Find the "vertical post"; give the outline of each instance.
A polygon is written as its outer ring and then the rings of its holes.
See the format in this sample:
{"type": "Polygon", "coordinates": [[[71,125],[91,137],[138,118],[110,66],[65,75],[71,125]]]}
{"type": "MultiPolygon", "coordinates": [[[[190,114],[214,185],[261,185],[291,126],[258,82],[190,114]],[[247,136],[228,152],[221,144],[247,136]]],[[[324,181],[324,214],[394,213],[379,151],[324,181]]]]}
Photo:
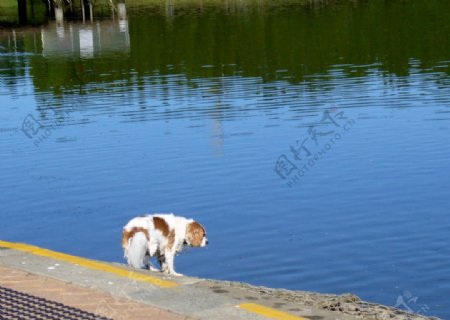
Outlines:
{"type": "Polygon", "coordinates": [[[55,19],[58,26],[62,26],[63,25],[64,17],[64,11],[62,7],[55,7],[55,19]]]}
{"type": "MultiPolygon", "coordinates": [[[[126,38],[128,34],[128,21],[126,8],[125,4],[123,0],[118,0],[117,4],[117,8],[119,21],[119,28],[120,32],[126,32],[126,38]]],[[[128,40],[127,43],[128,45],[128,40]]]]}
{"type": "Polygon", "coordinates": [[[165,12],[167,17],[172,17],[174,13],[174,6],[172,0],[166,0],[165,3],[165,12]]]}
{"type": "Polygon", "coordinates": [[[34,4],[34,1],[32,0],[30,0],[30,7],[31,5],[30,11],[30,15],[32,20],[35,20],[34,4]]]}
{"type": "Polygon", "coordinates": [[[121,20],[126,20],[127,18],[127,13],[125,4],[123,0],[118,0],[117,7],[118,14],[118,18],[121,20]]]}
{"type": "Polygon", "coordinates": [[[90,21],[93,22],[94,18],[93,8],[92,1],[90,0],[88,0],[89,4],[90,17],[90,21]]]}
{"type": "Polygon", "coordinates": [[[27,22],[27,0],[18,0],[18,7],[19,23],[22,24],[26,24],[27,22]]]}
{"type": "Polygon", "coordinates": [[[84,0],[80,0],[80,1],[82,12],[83,23],[85,23],[85,13],[84,0]]]}
{"type": "Polygon", "coordinates": [[[16,32],[14,29],[12,32],[13,36],[14,48],[14,52],[17,53],[17,41],[16,32]]]}
{"type": "Polygon", "coordinates": [[[55,6],[54,0],[47,0],[48,8],[48,15],[51,16],[54,14],[54,10],[55,6]]]}
{"type": "Polygon", "coordinates": [[[112,20],[115,21],[115,8],[113,3],[111,2],[110,1],[111,7],[111,12],[112,20]]]}

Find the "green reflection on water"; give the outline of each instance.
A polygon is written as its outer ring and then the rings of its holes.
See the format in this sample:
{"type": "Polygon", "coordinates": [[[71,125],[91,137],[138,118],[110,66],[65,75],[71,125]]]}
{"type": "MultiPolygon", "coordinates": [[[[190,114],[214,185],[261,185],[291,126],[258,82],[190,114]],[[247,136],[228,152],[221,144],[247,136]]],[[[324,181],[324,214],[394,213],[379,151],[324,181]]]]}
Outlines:
{"type": "Polygon", "coordinates": [[[266,4],[240,4],[228,2],[220,5],[205,2],[203,6],[181,2],[167,9],[167,3],[153,2],[144,8],[140,6],[129,7],[126,21],[106,20],[84,24],[64,21],[63,26],[51,23],[38,30],[22,29],[16,32],[14,46],[12,42],[11,30],[4,30],[1,34],[1,44],[4,52],[31,52],[35,55],[18,55],[13,60],[5,56],[0,59],[1,74],[11,75],[23,73],[23,67],[29,66],[35,88],[39,91],[51,91],[57,95],[72,89],[82,92],[87,84],[109,82],[116,80],[130,80],[135,74],[139,76],[151,74],[184,74],[186,78],[231,76],[238,74],[245,77],[262,77],[265,81],[286,80],[292,83],[299,83],[318,76],[331,78],[338,64],[347,77],[362,76],[375,67],[389,74],[400,76],[408,75],[412,66],[427,71],[432,71],[436,67],[449,74],[450,1],[444,0],[379,1],[374,0],[325,6],[296,5],[286,2],[282,5],[266,4]],[[66,37],[74,30],[82,30],[77,38],[71,38],[71,45],[82,38],[81,33],[90,33],[94,44],[89,54],[83,54],[82,45],[77,42],[79,48],[74,51],[62,51],[62,44],[58,41],[62,26],[66,37]],[[51,38],[52,42],[44,42],[51,38]]]}
{"type": "MultiPolygon", "coordinates": [[[[17,26],[21,24],[19,17],[18,11],[18,0],[0,0],[0,27],[8,27],[17,26]]],[[[26,0],[26,5],[25,10],[27,19],[26,24],[29,25],[39,25],[43,23],[47,22],[48,18],[47,13],[47,8],[44,1],[40,0],[26,0]]]]}

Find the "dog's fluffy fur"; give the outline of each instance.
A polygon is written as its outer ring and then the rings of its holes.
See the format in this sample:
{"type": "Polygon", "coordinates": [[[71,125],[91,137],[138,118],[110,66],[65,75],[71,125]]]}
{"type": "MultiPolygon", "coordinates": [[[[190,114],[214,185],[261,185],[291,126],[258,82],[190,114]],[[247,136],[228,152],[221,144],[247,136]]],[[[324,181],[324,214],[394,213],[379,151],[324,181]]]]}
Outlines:
{"type": "Polygon", "coordinates": [[[122,241],[122,246],[124,251],[124,255],[127,260],[129,265],[135,268],[148,268],[153,271],[160,271],[151,265],[150,261],[151,257],[156,257],[160,263],[161,271],[171,275],[180,276],[174,269],[174,256],[181,251],[184,245],[196,247],[203,247],[207,245],[208,241],[204,227],[194,220],[168,214],[154,214],[137,217],[129,221],[127,225],[123,228],[122,241]]]}

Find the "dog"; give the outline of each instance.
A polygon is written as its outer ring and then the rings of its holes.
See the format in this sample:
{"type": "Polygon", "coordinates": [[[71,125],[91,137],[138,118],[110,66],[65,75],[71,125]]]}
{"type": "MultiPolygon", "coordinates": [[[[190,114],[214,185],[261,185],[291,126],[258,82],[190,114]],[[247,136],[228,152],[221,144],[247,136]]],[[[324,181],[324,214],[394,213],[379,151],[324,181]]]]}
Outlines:
{"type": "Polygon", "coordinates": [[[156,257],[161,267],[161,271],[167,274],[175,276],[182,276],[182,274],[177,273],[174,268],[174,258],[185,246],[200,247],[205,247],[208,243],[205,228],[193,219],[189,219],[171,214],[154,214],[134,218],[127,223],[123,229],[122,238],[122,245],[124,252],[124,256],[127,261],[129,266],[136,268],[147,268],[153,271],[160,271],[153,267],[150,261],[151,257],[156,257]]]}

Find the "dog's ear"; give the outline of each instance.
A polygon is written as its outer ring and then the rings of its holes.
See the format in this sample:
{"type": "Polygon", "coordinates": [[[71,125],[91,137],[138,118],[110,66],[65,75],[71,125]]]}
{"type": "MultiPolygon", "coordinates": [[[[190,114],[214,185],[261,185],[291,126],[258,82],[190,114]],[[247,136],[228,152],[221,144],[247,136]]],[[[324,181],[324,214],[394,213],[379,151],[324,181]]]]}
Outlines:
{"type": "Polygon", "coordinates": [[[191,221],[193,222],[188,223],[186,231],[186,239],[188,244],[192,246],[197,247],[201,246],[203,242],[203,240],[206,234],[204,227],[196,221],[191,221]]]}

